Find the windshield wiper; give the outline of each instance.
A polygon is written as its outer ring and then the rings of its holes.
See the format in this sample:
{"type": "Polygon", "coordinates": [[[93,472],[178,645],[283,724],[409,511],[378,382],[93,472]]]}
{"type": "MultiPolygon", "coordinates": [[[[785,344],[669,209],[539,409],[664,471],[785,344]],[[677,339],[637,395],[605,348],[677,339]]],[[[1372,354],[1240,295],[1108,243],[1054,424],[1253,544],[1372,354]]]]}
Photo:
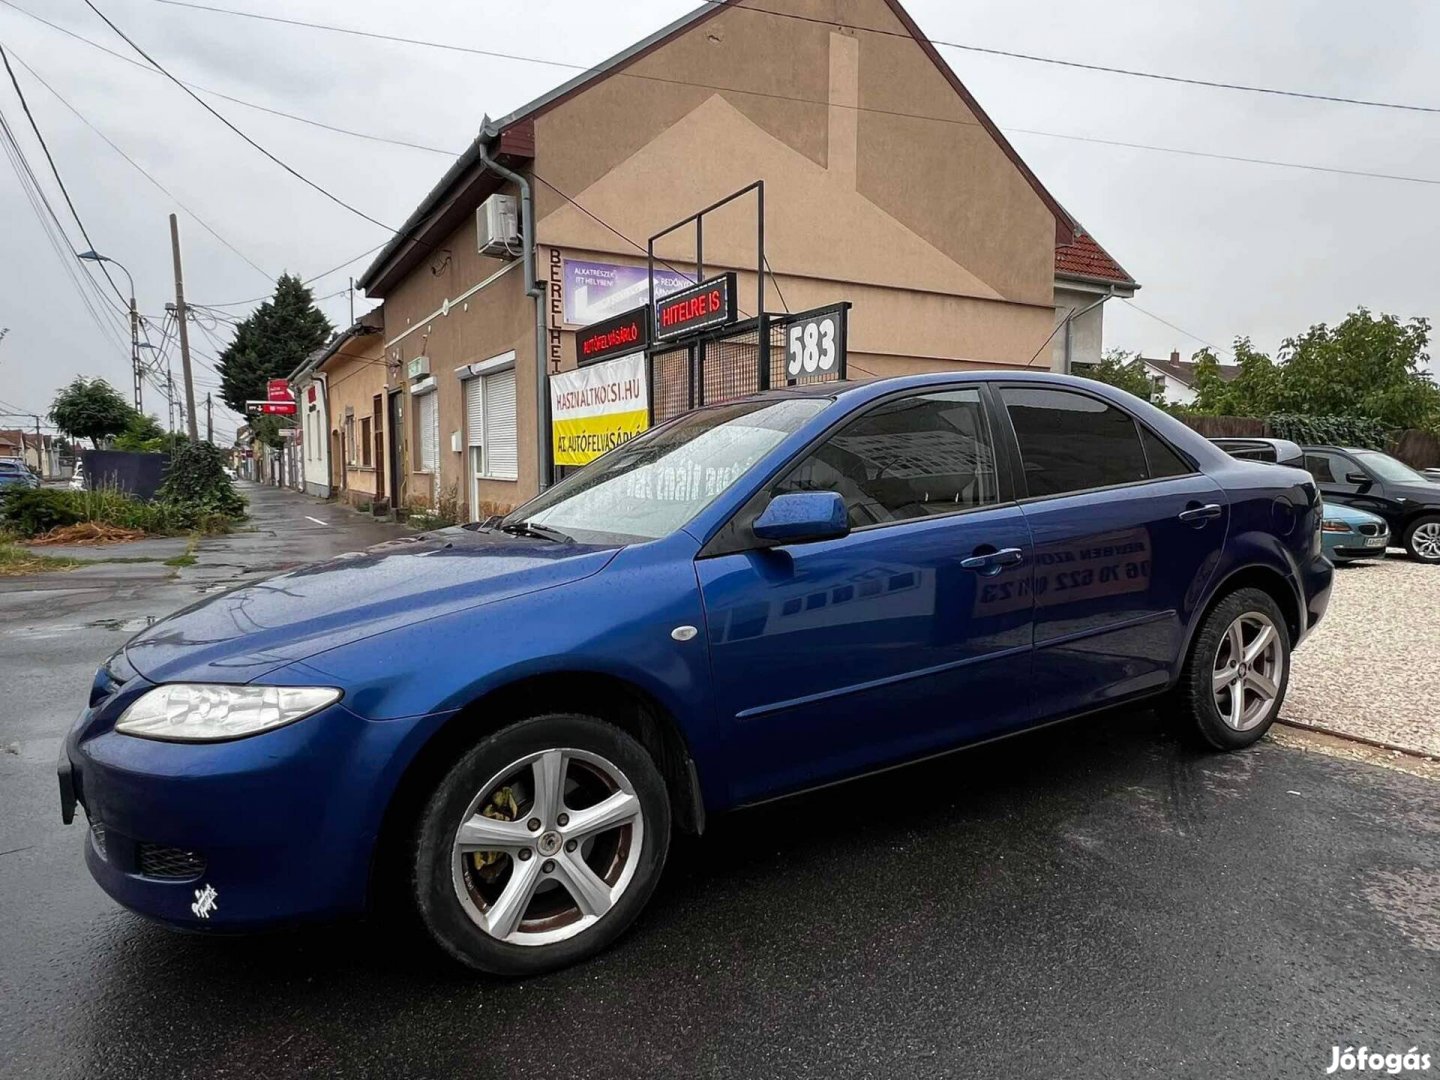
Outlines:
{"type": "Polygon", "coordinates": [[[500,531],[515,535],[525,535],[560,543],[573,543],[575,539],[563,532],[541,524],[527,521],[523,522],[502,523],[499,527],[500,531]]]}

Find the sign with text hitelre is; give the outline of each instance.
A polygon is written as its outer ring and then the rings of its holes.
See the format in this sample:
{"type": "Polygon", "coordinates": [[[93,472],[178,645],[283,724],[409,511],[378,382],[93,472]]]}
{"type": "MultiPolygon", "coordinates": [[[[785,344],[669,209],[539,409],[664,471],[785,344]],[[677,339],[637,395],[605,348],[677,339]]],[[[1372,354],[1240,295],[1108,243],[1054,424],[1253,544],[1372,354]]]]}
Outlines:
{"type": "Polygon", "coordinates": [[[702,330],[734,322],[736,318],[736,274],[730,272],[682,290],[656,301],[653,324],[654,339],[663,340],[679,337],[702,330]]]}
{"type": "Polygon", "coordinates": [[[583,465],[646,430],[649,425],[649,406],[644,353],[628,355],[550,376],[553,457],[556,465],[569,466],[583,465]]]}
{"type": "Polygon", "coordinates": [[[577,365],[583,366],[614,357],[642,350],[649,344],[648,309],[643,306],[577,331],[575,336],[577,365]]]}

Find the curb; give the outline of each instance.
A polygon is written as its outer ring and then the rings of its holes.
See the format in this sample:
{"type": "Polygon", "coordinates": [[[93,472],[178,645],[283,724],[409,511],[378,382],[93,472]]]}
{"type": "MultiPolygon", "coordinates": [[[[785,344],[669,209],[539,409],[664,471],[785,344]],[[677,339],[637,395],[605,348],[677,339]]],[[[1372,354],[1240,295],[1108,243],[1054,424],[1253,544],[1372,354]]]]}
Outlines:
{"type": "Polygon", "coordinates": [[[1275,722],[1297,729],[1311,731],[1344,740],[1363,744],[1375,748],[1402,754],[1431,762],[1440,762],[1440,757],[1433,753],[1413,747],[1353,734],[1317,724],[1277,717],[1275,722]]]}

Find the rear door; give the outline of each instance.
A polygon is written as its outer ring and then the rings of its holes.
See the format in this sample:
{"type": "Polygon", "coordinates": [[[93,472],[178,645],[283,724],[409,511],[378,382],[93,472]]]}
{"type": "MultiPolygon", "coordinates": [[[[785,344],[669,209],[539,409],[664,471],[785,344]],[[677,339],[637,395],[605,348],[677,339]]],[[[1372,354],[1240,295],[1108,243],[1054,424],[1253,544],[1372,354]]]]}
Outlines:
{"type": "Polygon", "coordinates": [[[1016,488],[1035,543],[1034,693],[1040,717],[1076,712],[1167,684],[1183,645],[1185,629],[1217,565],[1229,523],[1227,494],[1183,455],[1128,412],[1087,391],[1027,384],[1002,385],[998,391],[1022,478],[1016,488]]]}
{"type": "Polygon", "coordinates": [[[1025,722],[1030,716],[1031,546],[1028,525],[997,458],[984,389],[972,384],[954,389],[929,389],[884,400],[827,435],[741,513],[755,513],[777,493],[806,490],[838,491],[845,499],[853,532],[841,539],[701,557],[696,570],[705,603],[718,714],[732,749],[732,797],[742,802],[813,785],[972,740],[1025,722]]]}

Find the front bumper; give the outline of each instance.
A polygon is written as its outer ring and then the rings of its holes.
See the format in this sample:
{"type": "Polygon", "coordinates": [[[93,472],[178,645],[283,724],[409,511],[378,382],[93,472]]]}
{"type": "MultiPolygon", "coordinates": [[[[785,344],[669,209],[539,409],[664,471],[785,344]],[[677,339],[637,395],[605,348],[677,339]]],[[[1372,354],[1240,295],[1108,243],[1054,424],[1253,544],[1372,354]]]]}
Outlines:
{"type": "MultiPolygon", "coordinates": [[[[82,805],[91,826],[86,841],[86,863],[96,881],[117,902],[144,915],[192,929],[246,929],[359,912],[366,904],[372,853],[406,743],[424,719],[370,722],[337,703],[297,723],[247,738],[212,744],[167,743],[117,734],[111,729],[114,717],[84,713],[65,743],[60,764],[62,813],[82,805]]],[[[97,711],[118,714],[124,703],[97,711]]]]}

